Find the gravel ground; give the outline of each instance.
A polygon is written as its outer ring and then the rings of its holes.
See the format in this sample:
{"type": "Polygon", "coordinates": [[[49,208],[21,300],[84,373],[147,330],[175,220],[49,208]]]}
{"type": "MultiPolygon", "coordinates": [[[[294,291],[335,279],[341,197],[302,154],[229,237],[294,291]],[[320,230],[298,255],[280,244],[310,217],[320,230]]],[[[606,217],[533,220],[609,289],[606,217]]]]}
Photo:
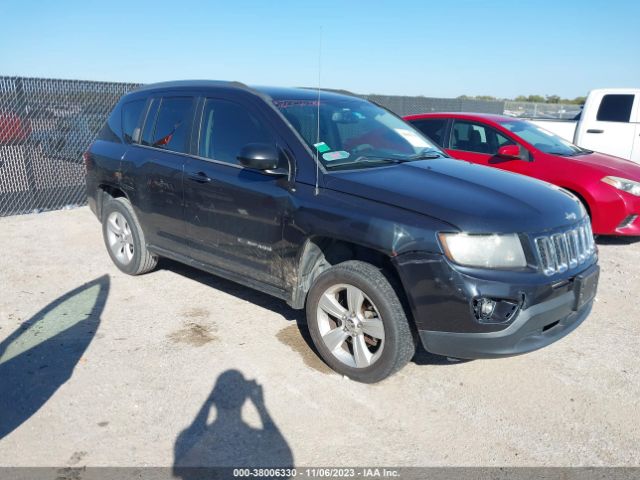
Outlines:
{"type": "Polygon", "coordinates": [[[252,460],[299,466],[479,466],[640,466],[640,378],[639,341],[640,243],[604,239],[600,243],[601,283],[594,312],[581,327],[564,339],[540,351],[513,358],[452,363],[423,352],[400,373],[377,385],[361,385],[330,372],[309,348],[300,314],[279,300],[166,260],[152,273],[139,277],[125,276],[112,265],[103,244],[99,225],[87,208],[0,219],[0,447],[0,466],[170,466],[176,463],[209,465],[233,458],[240,465],[252,460]]]}

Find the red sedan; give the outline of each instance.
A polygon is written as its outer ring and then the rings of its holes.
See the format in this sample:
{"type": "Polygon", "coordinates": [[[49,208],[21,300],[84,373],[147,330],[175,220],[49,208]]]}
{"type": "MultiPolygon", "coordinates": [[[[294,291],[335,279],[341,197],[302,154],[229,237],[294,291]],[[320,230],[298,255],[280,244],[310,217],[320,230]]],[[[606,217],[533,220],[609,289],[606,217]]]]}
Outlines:
{"type": "Polygon", "coordinates": [[[640,165],[627,160],[583,149],[529,122],[516,118],[489,114],[437,113],[408,116],[404,119],[432,139],[454,158],[499,168],[543,180],[568,190],[580,198],[590,214],[594,233],[602,235],[640,236],[640,165]]]}

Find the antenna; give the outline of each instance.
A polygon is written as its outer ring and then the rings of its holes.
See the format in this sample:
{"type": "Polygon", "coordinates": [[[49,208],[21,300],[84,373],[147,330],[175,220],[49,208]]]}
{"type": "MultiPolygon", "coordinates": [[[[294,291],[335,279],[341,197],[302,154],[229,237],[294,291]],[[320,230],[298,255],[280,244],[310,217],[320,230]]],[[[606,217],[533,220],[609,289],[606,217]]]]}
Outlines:
{"type": "Polygon", "coordinates": [[[319,195],[319,151],[318,149],[320,141],[320,101],[321,89],[320,91],[321,83],[321,64],[322,42],[322,26],[320,26],[319,44],[318,59],[318,75],[317,98],[317,124],[316,139],[315,158],[316,164],[315,187],[315,195],[319,195]]]}

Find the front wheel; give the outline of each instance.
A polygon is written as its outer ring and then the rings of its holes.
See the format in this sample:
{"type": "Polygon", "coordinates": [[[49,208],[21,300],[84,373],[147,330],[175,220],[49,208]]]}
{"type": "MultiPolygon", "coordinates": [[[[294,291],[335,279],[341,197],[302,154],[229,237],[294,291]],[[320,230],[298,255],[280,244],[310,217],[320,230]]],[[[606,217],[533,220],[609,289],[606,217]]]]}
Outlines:
{"type": "Polygon", "coordinates": [[[312,339],[320,355],[329,366],[339,373],[360,382],[369,383],[378,382],[399,370],[414,356],[416,343],[403,306],[391,284],[379,268],[361,261],[348,261],[332,267],[320,274],[309,291],[306,309],[307,322],[312,339]]]}

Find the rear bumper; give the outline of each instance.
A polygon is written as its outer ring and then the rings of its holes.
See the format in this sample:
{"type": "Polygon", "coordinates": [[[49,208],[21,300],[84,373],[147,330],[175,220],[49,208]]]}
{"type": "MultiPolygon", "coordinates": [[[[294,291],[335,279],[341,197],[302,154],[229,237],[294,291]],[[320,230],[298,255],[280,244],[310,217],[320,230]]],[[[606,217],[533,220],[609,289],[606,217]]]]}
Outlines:
{"type": "Polygon", "coordinates": [[[496,332],[480,333],[455,333],[423,330],[419,332],[420,338],[426,350],[432,353],[453,357],[466,359],[497,358],[518,355],[542,348],[562,338],[578,327],[591,312],[592,301],[579,311],[571,311],[575,298],[571,291],[563,295],[547,302],[535,305],[521,312],[513,323],[504,330],[496,332]]]}

